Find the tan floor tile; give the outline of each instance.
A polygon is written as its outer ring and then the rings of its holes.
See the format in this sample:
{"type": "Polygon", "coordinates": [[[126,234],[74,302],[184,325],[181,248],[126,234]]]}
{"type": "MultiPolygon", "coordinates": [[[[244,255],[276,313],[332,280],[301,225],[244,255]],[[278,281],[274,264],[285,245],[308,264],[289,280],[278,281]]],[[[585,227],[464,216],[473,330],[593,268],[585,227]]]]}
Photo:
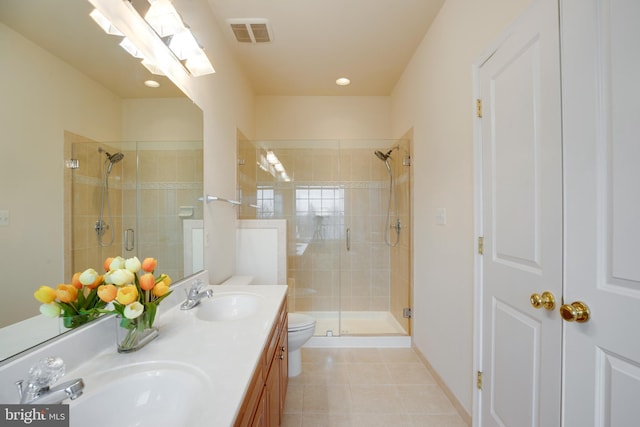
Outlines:
{"type": "Polygon", "coordinates": [[[401,413],[402,409],[401,402],[395,386],[391,385],[351,385],[352,407],[352,413],[401,413]]]}
{"type": "Polygon", "coordinates": [[[352,422],[351,427],[412,427],[414,424],[408,415],[396,413],[394,414],[381,414],[359,413],[352,413],[351,418],[352,422]]]}
{"type": "Polygon", "coordinates": [[[299,414],[284,414],[283,420],[281,426],[282,427],[301,427],[302,425],[302,415],[301,413],[299,414]]]}
{"type": "Polygon", "coordinates": [[[289,384],[287,388],[287,392],[285,400],[285,406],[284,410],[285,414],[302,413],[303,409],[303,398],[304,386],[295,384],[289,384]]]}
{"type": "Polygon", "coordinates": [[[351,427],[351,416],[348,414],[337,414],[333,415],[324,413],[313,413],[309,414],[303,414],[302,421],[302,427],[351,427]]]}
{"type": "Polygon", "coordinates": [[[302,359],[303,363],[325,364],[344,363],[349,361],[348,355],[350,349],[336,348],[306,348],[302,347],[302,359]]]}
{"type": "Polygon", "coordinates": [[[309,385],[304,387],[303,404],[303,414],[314,413],[322,413],[333,414],[350,413],[352,404],[351,391],[349,385],[339,385],[319,386],[309,385]]]}
{"type": "Polygon", "coordinates": [[[348,361],[354,363],[378,363],[385,362],[380,353],[378,348],[352,348],[347,350],[348,361]]]}
{"type": "Polygon", "coordinates": [[[381,358],[387,363],[421,363],[420,359],[413,348],[380,348],[378,350],[381,358]]]}
{"type": "Polygon", "coordinates": [[[435,414],[456,414],[456,410],[439,386],[435,385],[397,385],[397,390],[403,410],[408,413],[435,414]]]}
{"type": "Polygon", "coordinates": [[[416,362],[418,363],[387,363],[387,368],[391,376],[393,384],[436,384],[435,380],[426,367],[422,363],[416,362]]]}
{"type": "Polygon", "coordinates": [[[394,384],[393,380],[387,368],[387,365],[383,363],[351,363],[346,365],[348,373],[349,380],[351,384],[394,384]]]}
{"type": "Polygon", "coordinates": [[[416,427],[468,427],[468,426],[459,415],[434,415],[416,414],[412,414],[408,416],[411,421],[411,426],[416,427]]]}
{"type": "Polygon", "coordinates": [[[349,368],[348,364],[340,363],[342,364],[305,364],[304,368],[304,385],[316,385],[349,384],[349,368]]]}

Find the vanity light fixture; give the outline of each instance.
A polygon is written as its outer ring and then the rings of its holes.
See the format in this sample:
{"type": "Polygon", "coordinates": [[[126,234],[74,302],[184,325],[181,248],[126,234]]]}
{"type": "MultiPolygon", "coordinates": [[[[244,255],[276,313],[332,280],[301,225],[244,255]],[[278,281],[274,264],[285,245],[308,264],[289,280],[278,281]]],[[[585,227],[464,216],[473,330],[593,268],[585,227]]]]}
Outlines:
{"type": "Polygon", "coordinates": [[[138,11],[132,2],[128,1],[98,0],[88,0],[96,9],[89,15],[107,34],[125,36],[120,45],[134,57],[143,59],[142,63],[151,73],[168,77],[181,87],[180,82],[185,82],[185,77],[192,76],[196,77],[216,72],[206,55],[187,26],[183,22],[170,0],[147,0],[150,5],[147,11],[138,11]]]}
{"type": "Polygon", "coordinates": [[[349,79],[345,77],[341,77],[336,80],[336,84],[340,86],[345,86],[350,85],[351,82],[350,79],[349,79]]]}

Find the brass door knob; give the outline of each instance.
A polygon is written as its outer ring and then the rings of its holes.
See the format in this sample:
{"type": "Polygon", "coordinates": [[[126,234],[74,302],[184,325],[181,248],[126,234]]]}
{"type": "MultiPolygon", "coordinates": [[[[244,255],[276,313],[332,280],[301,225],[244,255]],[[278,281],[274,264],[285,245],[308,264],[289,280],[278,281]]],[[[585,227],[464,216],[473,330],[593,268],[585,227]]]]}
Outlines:
{"type": "Polygon", "coordinates": [[[585,303],[578,301],[569,304],[565,304],[560,307],[560,311],[561,317],[565,320],[569,322],[574,322],[583,323],[588,321],[590,317],[590,309],[585,303]]]}
{"type": "Polygon", "coordinates": [[[548,291],[544,291],[542,295],[535,293],[530,296],[530,303],[534,308],[539,309],[543,307],[548,310],[553,310],[555,307],[555,298],[553,294],[548,291]]]}

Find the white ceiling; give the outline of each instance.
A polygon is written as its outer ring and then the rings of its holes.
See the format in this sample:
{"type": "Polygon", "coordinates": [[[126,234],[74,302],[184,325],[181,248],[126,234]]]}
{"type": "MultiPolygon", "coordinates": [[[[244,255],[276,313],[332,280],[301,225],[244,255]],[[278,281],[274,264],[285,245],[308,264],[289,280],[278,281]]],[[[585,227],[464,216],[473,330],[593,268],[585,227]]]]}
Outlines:
{"type": "Polygon", "coordinates": [[[444,0],[208,0],[228,43],[235,51],[258,95],[339,95],[384,96],[389,95],[440,8],[444,0]],[[268,20],[273,36],[273,42],[256,44],[237,43],[226,20],[237,18],[264,18],[268,20]],[[340,77],[348,77],[353,82],[349,87],[338,87],[334,81],[340,77]]]}
{"type": "MultiPolygon", "coordinates": [[[[245,70],[257,95],[337,95],[388,96],[441,6],[444,0],[208,0],[228,42],[245,70]],[[226,20],[237,18],[264,18],[269,21],[273,42],[258,44],[241,44],[236,41],[226,20]],[[334,81],[339,77],[348,77],[353,81],[349,87],[338,87],[334,81]]],[[[88,17],[91,7],[87,0],[66,0],[62,3],[50,0],[0,0],[0,20],[69,63],[124,98],[166,97],[183,96],[166,78],[160,78],[161,89],[143,87],[142,82],[152,76],[138,61],[124,53],[118,45],[119,39],[104,34],[88,17]]]]}

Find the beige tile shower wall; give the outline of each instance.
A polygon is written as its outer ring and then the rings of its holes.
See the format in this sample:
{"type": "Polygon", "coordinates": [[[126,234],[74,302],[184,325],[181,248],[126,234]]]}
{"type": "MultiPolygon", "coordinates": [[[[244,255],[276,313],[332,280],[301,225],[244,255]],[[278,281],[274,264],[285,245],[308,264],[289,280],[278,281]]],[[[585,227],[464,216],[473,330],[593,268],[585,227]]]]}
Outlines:
{"type": "Polygon", "coordinates": [[[319,219],[303,219],[295,217],[295,196],[292,184],[280,184],[280,204],[288,220],[290,248],[301,242],[307,245],[295,255],[290,254],[288,261],[291,311],[386,311],[390,309],[390,263],[389,249],[384,242],[384,230],[386,218],[388,187],[388,176],[385,166],[373,154],[371,149],[343,147],[341,151],[326,149],[301,149],[281,150],[276,153],[296,184],[339,186],[344,190],[344,210],[319,219]],[[348,226],[351,230],[351,251],[345,251],[345,231],[348,226]]]}
{"type": "Polygon", "coordinates": [[[411,152],[410,135],[406,135],[399,143],[399,149],[394,155],[396,160],[393,164],[393,168],[395,180],[395,187],[398,204],[398,214],[402,227],[398,245],[390,249],[391,269],[390,312],[398,322],[410,334],[409,320],[403,317],[403,309],[411,306],[411,273],[412,269],[411,262],[411,238],[412,234],[411,225],[411,168],[410,164],[411,152]]]}
{"type": "Polygon", "coordinates": [[[103,218],[110,228],[103,236],[103,242],[108,243],[111,239],[111,229],[114,233],[114,240],[112,244],[106,247],[101,246],[98,241],[94,226],[100,215],[101,198],[105,166],[104,161],[106,156],[98,151],[99,146],[111,153],[119,151],[112,147],[91,142],[80,142],[73,144],[73,157],[79,160],[80,168],[73,171],[72,176],[72,254],[73,262],[71,268],[71,273],[91,268],[101,271],[104,259],[109,256],[120,255],[122,240],[122,182],[124,161],[114,164],[109,177],[109,196],[111,215],[110,219],[105,197],[103,218]]]}
{"type": "MultiPolygon", "coordinates": [[[[173,277],[182,277],[184,261],[182,219],[179,215],[181,206],[193,208],[193,215],[188,219],[202,219],[203,204],[197,200],[203,193],[201,180],[202,172],[202,149],[147,150],[139,147],[138,152],[139,229],[136,234],[139,255],[143,258],[153,257],[158,259],[158,272],[166,273],[173,277]]],[[[126,194],[128,198],[135,197],[131,194],[126,194]]]]}

